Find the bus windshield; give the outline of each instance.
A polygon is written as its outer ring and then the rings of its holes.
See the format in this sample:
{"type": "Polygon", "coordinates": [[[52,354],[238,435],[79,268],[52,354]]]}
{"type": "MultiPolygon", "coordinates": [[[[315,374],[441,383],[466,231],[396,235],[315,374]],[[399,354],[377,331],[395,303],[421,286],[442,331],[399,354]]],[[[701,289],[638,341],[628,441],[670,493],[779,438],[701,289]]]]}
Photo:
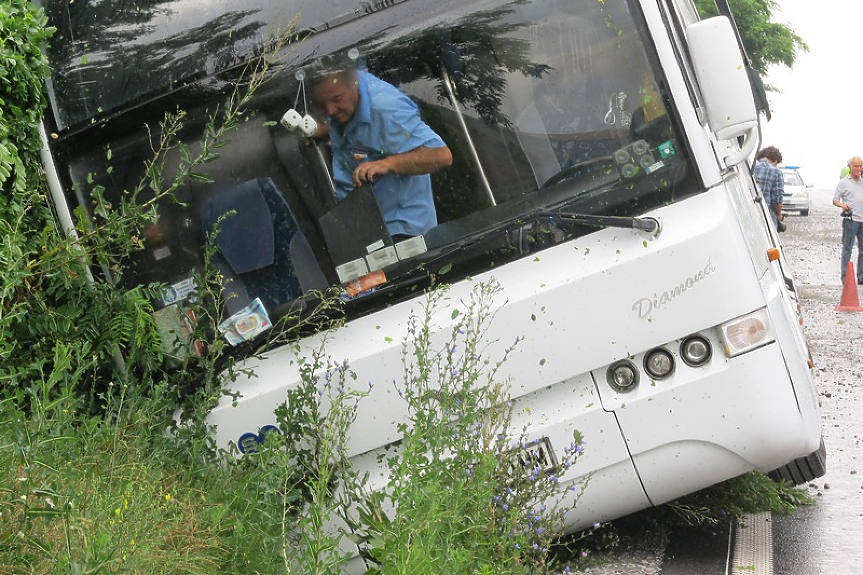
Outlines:
{"type": "MultiPolygon", "coordinates": [[[[157,283],[165,287],[156,309],[176,305],[196,291],[191,278],[201,268],[208,236],[219,247],[215,258],[226,279],[227,313],[232,316],[255,304],[274,321],[305,295],[334,287],[341,291],[348,315],[370,313],[401,298],[414,297],[417,287],[446,272],[444,282],[472,276],[596,231],[613,218],[592,222],[579,216],[612,216],[623,222],[701,191],[637,6],[625,0],[408,0],[370,3],[365,11],[346,1],[307,3],[331,6],[332,14],[316,13],[304,26],[312,32],[285,48],[275,74],[256,92],[222,156],[202,169],[212,181],[186,181],[172,200],[158,204],[159,220],[142,234],[143,249],[127,258],[116,279],[129,285],[157,283]],[[352,181],[357,167],[418,147],[448,150],[452,159],[421,174],[375,173],[365,182],[352,181]],[[339,77],[357,101],[347,117],[327,99],[327,83],[339,77]],[[328,136],[309,138],[311,126],[330,129],[328,136]]],[[[152,151],[149,130],[165,112],[183,108],[189,121],[181,136],[193,147],[208,117],[225,99],[237,71],[213,65],[215,34],[203,35],[199,30],[225,26],[220,16],[200,25],[186,47],[188,83],[168,85],[185,74],[164,75],[155,62],[142,69],[131,88],[119,88],[131,78],[108,78],[112,90],[101,90],[93,74],[73,75],[69,57],[52,84],[57,139],[51,145],[79,205],[93,220],[92,190],[118,199],[139,180],[152,151]],[[162,73],[161,84],[148,84],[149,73],[162,73]],[[99,108],[97,92],[114,99],[99,108]],[[142,95],[155,85],[163,93],[142,95]]],[[[149,24],[171,17],[167,7],[199,7],[190,0],[174,0],[147,11],[149,24]]],[[[247,38],[261,33],[264,25],[242,27],[247,38]]],[[[253,10],[244,2],[249,13],[269,14],[277,3],[253,10]]],[[[138,43],[118,37],[124,50],[137,50],[138,43]]],[[[114,58],[121,48],[103,51],[101,58],[114,58]]]]}

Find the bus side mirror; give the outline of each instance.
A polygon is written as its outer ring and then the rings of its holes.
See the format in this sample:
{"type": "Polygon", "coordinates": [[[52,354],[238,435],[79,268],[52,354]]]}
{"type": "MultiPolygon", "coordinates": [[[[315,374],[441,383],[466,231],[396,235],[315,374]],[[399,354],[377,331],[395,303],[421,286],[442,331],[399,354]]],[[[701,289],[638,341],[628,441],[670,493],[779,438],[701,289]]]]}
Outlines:
{"type": "Polygon", "coordinates": [[[740,137],[744,138],[739,151],[731,154],[725,158],[726,165],[731,166],[739,163],[751,154],[757,144],[758,117],[748,73],[743,61],[732,25],[727,17],[717,16],[696,23],[688,27],[686,31],[691,59],[705,105],[708,125],[718,140],[734,140],[740,137]]]}

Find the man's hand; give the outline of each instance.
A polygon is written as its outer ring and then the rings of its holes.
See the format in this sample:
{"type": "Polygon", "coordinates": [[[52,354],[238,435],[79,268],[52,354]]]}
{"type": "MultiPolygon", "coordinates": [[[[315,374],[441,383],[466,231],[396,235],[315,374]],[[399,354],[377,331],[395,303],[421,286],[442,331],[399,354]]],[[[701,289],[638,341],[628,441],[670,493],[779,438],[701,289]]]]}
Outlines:
{"type": "Polygon", "coordinates": [[[365,162],[359,165],[352,174],[353,186],[358,187],[367,183],[371,183],[376,179],[387,174],[394,173],[404,175],[416,175],[427,174],[451,165],[452,161],[452,155],[448,147],[429,148],[424,146],[405,153],[388,156],[380,160],[365,162]]]}
{"type": "Polygon", "coordinates": [[[352,175],[352,179],[354,187],[359,187],[367,183],[371,183],[376,179],[393,171],[388,161],[391,158],[385,158],[380,160],[361,163],[354,171],[352,175]]]}

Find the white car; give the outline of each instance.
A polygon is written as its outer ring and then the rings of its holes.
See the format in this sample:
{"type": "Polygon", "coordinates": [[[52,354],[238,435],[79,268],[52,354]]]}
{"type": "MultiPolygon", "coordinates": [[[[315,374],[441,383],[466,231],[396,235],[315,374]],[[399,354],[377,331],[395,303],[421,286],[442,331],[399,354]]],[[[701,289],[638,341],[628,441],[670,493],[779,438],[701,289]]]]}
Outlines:
{"type": "Polygon", "coordinates": [[[808,216],[810,200],[809,197],[809,188],[812,184],[806,184],[796,166],[789,166],[781,168],[784,180],[783,212],[797,212],[802,216],[808,216]]]}

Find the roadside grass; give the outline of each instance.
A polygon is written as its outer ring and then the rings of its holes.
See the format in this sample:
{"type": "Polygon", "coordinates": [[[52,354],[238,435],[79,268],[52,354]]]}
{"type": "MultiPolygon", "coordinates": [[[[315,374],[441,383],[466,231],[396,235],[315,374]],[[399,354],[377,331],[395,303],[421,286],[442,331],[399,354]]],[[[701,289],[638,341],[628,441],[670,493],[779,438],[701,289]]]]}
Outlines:
{"type": "Polygon", "coordinates": [[[102,415],[88,416],[74,409],[77,398],[70,396],[57,398],[65,407],[38,422],[8,399],[0,403],[0,474],[0,573],[216,573],[224,551],[218,530],[219,523],[213,520],[206,490],[181,472],[169,452],[160,450],[146,414],[129,413],[130,417],[113,423],[102,415]]]}

